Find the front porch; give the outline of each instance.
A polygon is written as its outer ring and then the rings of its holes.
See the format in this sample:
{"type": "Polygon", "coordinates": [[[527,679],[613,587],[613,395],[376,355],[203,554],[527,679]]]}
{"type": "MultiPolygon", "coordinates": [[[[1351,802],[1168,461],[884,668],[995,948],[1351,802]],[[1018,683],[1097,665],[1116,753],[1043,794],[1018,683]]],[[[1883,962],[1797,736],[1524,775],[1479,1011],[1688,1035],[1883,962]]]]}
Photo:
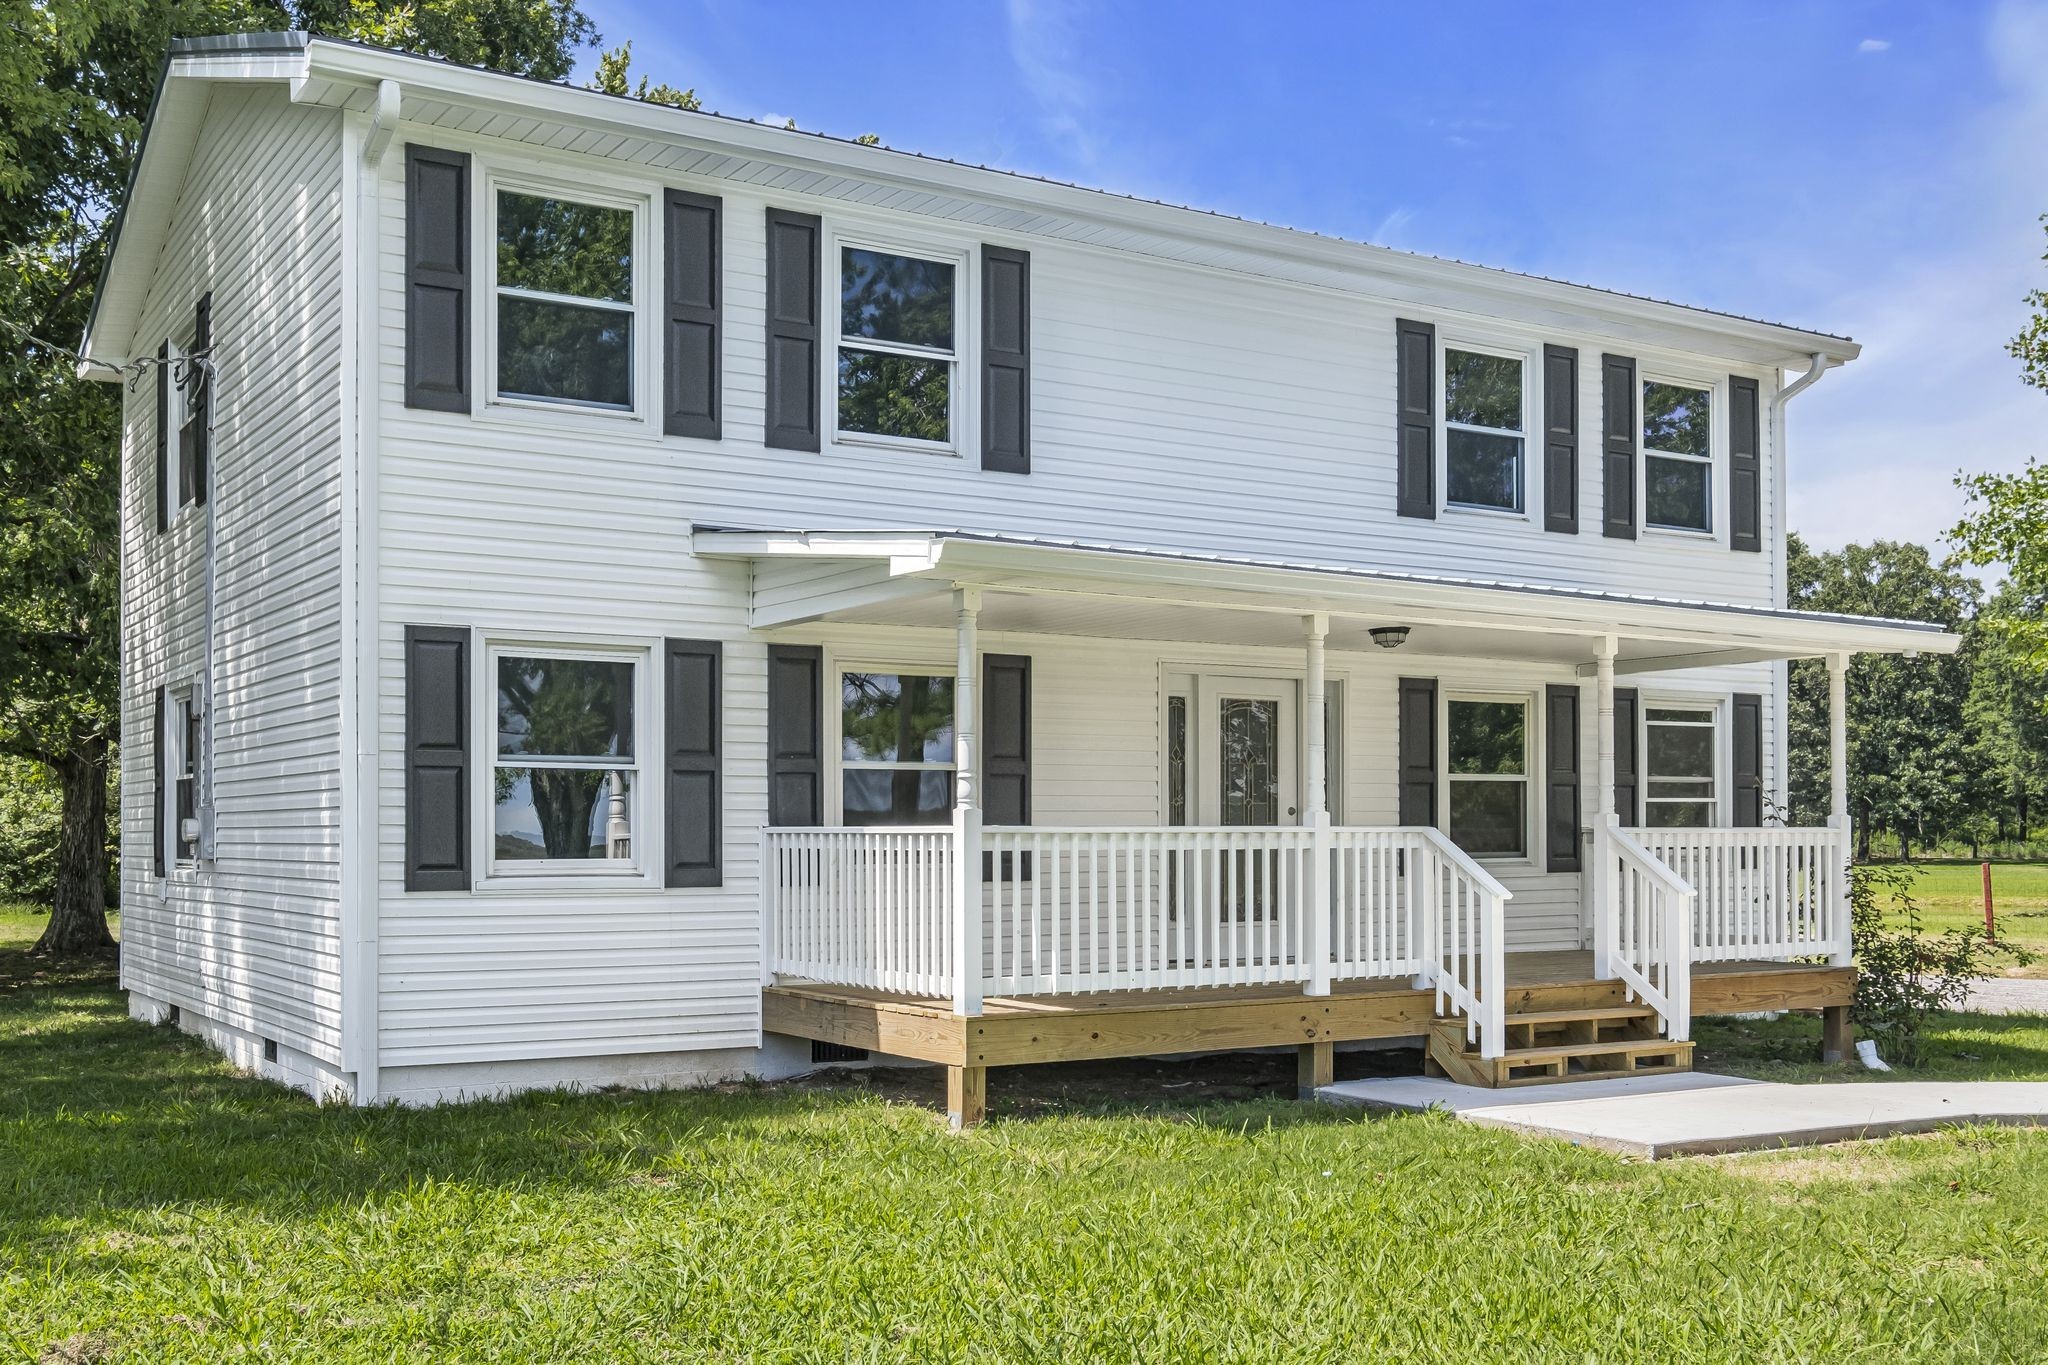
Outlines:
{"type": "Polygon", "coordinates": [[[976,1121],[988,1065],[1296,1044],[1307,1084],[1325,1073],[1338,1042],[1427,1034],[1432,1064],[1484,1085],[1689,1065],[1692,1017],[1729,1009],[1825,1009],[1838,1030],[1850,987],[1843,683],[1853,653],[1954,649],[1956,639],[1932,628],[1740,606],[936,533],[699,533],[697,553],[750,561],[754,627],[770,633],[770,820],[760,844],[765,1030],[938,1062],[950,1068],[956,1122],[976,1121]],[[1832,816],[1825,827],[1772,826],[1785,775],[1784,660],[1825,658],[1832,687],[1832,816]]]}

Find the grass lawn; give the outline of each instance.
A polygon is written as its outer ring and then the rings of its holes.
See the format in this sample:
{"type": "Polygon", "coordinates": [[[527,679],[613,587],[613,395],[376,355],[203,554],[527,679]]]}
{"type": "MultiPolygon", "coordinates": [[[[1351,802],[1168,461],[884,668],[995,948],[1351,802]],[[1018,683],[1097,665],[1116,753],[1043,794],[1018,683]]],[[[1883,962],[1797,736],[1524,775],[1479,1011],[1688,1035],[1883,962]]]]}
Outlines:
{"type": "MultiPolygon", "coordinates": [[[[2010,968],[2008,974],[2038,978],[2048,977],[2048,863],[1993,863],[1994,916],[1999,935],[2038,955],[2038,960],[2027,966],[2010,968]]],[[[1914,863],[1918,876],[1912,890],[1921,907],[1923,927],[1932,932],[1983,925],[1981,871],[1978,863],[1914,863]]]]}
{"type": "MultiPolygon", "coordinates": [[[[324,1109],[278,1087],[236,1076],[193,1040],[126,1020],[106,969],[42,970],[22,953],[37,925],[1,914],[0,1021],[0,1352],[29,1360],[1307,1360],[2022,1360],[2048,1357],[2048,1133],[1978,1129],[1788,1155],[1645,1164],[1422,1116],[1375,1120],[1291,1103],[1291,1057],[997,1073],[991,1124],[965,1138],[944,1134],[929,1102],[938,1089],[928,1072],[870,1081],[655,1094],[542,1095],[426,1111],[324,1109]],[[1196,1084],[1222,1066],[1244,1081],[1232,1094],[1196,1084]]],[[[2048,1026],[2037,1020],[1983,1036],[1962,1028],[1942,1067],[2048,1076],[2048,1026]]],[[[1722,1064],[1785,1069],[1818,1039],[1813,1020],[1716,1035],[1722,1064]]]]}

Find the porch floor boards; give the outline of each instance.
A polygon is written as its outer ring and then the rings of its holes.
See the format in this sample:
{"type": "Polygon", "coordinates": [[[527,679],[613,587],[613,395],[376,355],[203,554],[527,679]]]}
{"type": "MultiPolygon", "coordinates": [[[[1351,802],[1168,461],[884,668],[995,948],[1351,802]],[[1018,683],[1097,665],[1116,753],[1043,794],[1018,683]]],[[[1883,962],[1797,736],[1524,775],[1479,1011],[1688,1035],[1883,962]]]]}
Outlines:
{"type": "MultiPolygon", "coordinates": [[[[1406,978],[1334,982],[1330,996],[1307,996],[1292,984],[1118,992],[1048,997],[991,997],[973,1019],[953,1016],[950,1000],[838,985],[791,983],[763,987],[763,1028],[773,1032],[954,1066],[978,1067],[1293,1045],[1306,1046],[1427,1034],[1436,1018],[1433,992],[1416,990],[1406,978]]],[[[1852,968],[1801,963],[1740,961],[1694,964],[1692,975],[1693,1013],[1700,1015],[1846,1007],[1854,988],[1852,968]]],[[[1509,952],[1505,961],[1508,1013],[1612,1007],[1625,1003],[1620,982],[1595,979],[1589,951],[1509,952]]]]}

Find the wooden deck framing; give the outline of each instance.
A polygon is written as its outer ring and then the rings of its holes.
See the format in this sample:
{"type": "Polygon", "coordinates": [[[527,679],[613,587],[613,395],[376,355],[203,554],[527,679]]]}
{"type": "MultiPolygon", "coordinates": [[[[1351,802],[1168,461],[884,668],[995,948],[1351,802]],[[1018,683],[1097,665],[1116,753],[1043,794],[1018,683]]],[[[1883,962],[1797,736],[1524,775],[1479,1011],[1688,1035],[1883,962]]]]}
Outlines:
{"type": "MultiPolygon", "coordinates": [[[[1305,1092],[1328,1080],[1335,1043],[1427,1034],[1436,1020],[1433,995],[1399,979],[1339,982],[1328,996],[1307,996],[1293,985],[987,999],[979,1017],[954,1016],[950,1001],[841,986],[794,983],[763,988],[763,1030],[948,1066],[948,1116],[955,1126],[971,1127],[983,1117],[987,1067],[1293,1045],[1301,1048],[1300,1083],[1305,1092]]],[[[1828,1051],[1847,1050],[1845,1017],[1855,981],[1852,968],[1781,962],[1696,963],[1691,983],[1694,1016],[1777,1010],[1824,1010],[1828,1020],[1828,1051]]],[[[1623,1004],[1622,984],[1593,978],[1590,952],[1513,953],[1506,957],[1509,1011],[1559,1010],[1623,1004]]]]}

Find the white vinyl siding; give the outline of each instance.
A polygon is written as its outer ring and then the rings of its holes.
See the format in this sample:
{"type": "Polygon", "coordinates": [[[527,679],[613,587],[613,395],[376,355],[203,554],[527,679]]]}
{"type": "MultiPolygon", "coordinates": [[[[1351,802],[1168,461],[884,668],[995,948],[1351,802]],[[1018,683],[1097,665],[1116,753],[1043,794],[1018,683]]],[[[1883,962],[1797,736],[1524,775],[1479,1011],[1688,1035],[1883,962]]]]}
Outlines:
{"type": "Polygon", "coordinates": [[[138,331],[152,356],[161,337],[189,338],[198,297],[213,291],[212,331],[221,374],[215,394],[209,506],[188,506],[166,534],[156,532],[154,465],[156,398],[153,381],[124,394],[121,817],[122,985],[148,997],[338,1067],[341,1040],[339,899],[341,534],[342,135],[337,113],[288,105],[280,91],[222,90],[214,95],[138,331]],[[203,675],[204,541],[209,513],[218,521],[216,659],[212,761],[217,837],[213,862],[153,877],[150,841],[158,826],[153,775],[157,687],[190,690],[203,675]]]}

